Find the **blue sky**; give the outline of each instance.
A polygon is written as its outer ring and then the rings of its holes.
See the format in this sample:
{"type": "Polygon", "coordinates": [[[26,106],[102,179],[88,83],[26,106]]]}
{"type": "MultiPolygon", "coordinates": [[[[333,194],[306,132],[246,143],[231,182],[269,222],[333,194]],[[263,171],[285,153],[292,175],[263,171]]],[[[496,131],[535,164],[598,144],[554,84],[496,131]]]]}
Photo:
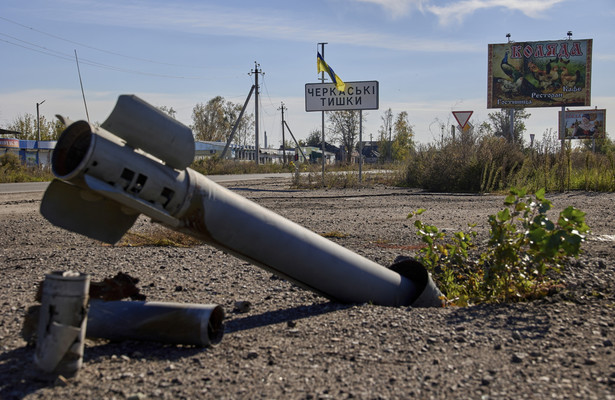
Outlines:
{"type": "MultiPolygon", "coordinates": [[[[75,58],[76,50],[91,121],[104,122],[120,94],[134,94],[157,106],[174,107],[181,122],[190,125],[193,107],[218,95],[242,105],[255,78],[249,75],[256,60],[265,74],[261,79],[260,132],[266,131],[270,145],[281,143],[281,102],[287,107],[285,118],[295,136],[304,138],[321,124],[320,112],[305,112],[304,84],[319,82],[316,67],[317,42],[326,42],[325,59],[344,81],[378,80],[380,91],[380,110],[365,111],[364,139],[376,138],[384,110],[407,111],[418,142],[427,143],[440,136],[439,124],[455,124],[452,111],[474,111],[470,122],[476,125],[497,109],[487,109],[487,48],[489,43],[505,43],[507,32],[515,42],[567,39],[566,32],[573,31],[573,39],[593,39],[592,107],[607,108],[607,130],[609,130],[609,109],[615,109],[615,2],[611,0],[393,0],[232,1],[182,0],[171,1],[147,0],[3,0],[0,6],[0,127],[4,127],[23,113],[36,114],[36,104],[45,100],[39,111],[50,120],[56,113],[83,120],[85,112],[75,58]]],[[[540,137],[547,128],[556,128],[558,108],[529,108],[528,132],[540,137]]]]}

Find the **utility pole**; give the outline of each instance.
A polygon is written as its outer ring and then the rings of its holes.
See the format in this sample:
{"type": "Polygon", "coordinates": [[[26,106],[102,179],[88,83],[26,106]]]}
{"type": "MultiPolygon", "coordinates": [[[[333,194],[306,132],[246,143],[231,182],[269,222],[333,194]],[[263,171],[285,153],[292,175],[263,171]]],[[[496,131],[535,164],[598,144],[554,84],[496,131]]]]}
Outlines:
{"type": "Polygon", "coordinates": [[[392,125],[393,121],[391,118],[391,121],[389,125],[389,134],[388,157],[389,161],[392,162],[392,125]]]}
{"type": "Polygon", "coordinates": [[[359,181],[361,184],[362,180],[362,173],[363,153],[362,132],[363,131],[362,124],[362,110],[359,110],[359,163],[359,181]]]}
{"type": "Polygon", "coordinates": [[[46,100],[41,101],[43,102],[37,103],[36,102],[37,120],[37,139],[36,143],[37,151],[37,159],[36,161],[38,166],[40,166],[40,148],[39,150],[40,144],[40,121],[39,110],[39,106],[43,104],[46,100]]]}
{"type": "Polygon", "coordinates": [[[285,127],[284,110],[287,109],[284,104],[285,103],[281,102],[281,106],[279,109],[281,110],[282,128],[282,141],[283,161],[283,165],[286,165],[287,160],[286,162],[285,143],[285,127]]]}
{"type": "Polygon", "coordinates": [[[240,123],[242,117],[244,113],[252,94],[253,93],[255,89],[255,85],[252,85],[252,86],[248,95],[245,101],[242,109],[232,129],[231,133],[228,138],[224,149],[221,155],[221,158],[224,159],[227,153],[229,147],[233,139],[235,133],[240,123]]]}
{"type": "MultiPolygon", "coordinates": [[[[566,109],[565,105],[562,105],[561,110],[561,119],[559,125],[561,129],[562,130],[558,129],[558,134],[561,141],[561,150],[563,154],[565,149],[566,125],[565,127],[566,120],[565,115],[566,117],[566,109]]],[[[572,31],[567,31],[568,40],[571,40],[573,35],[572,31]]],[[[569,144],[571,141],[571,139],[569,139],[569,144]]]]}
{"type": "Polygon", "coordinates": [[[259,144],[259,114],[258,110],[259,100],[259,85],[258,80],[259,74],[264,74],[263,70],[259,70],[260,65],[255,60],[255,68],[248,74],[250,75],[254,74],[255,76],[255,137],[255,151],[256,157],[255,155],[256,164],[259,165],[259,155],[260,151],[259,144]]]}
{"type": "Polygon", "coordinates": [[[510,142],[513,143],[515,142],[514,131],[515,111],[515,110],[516,109],[512,108],[510,109],[509,110],[509,118],[510,138],[510,142]]]}
{"type": "MultiPolygon", "coordinates": [[[[322,162],[322,180],[323,188],[325,185],[325,111],[321,111],[322,115],[322,131],[321,140],[322,162]]],[[[321,47],[321,55],[324,61],[325,57],[324,47],[327,42],[318,43],[321,47]]],[[[325,80],[325,72],[323,71],[320,79],[323,84],[325,80]]]]}

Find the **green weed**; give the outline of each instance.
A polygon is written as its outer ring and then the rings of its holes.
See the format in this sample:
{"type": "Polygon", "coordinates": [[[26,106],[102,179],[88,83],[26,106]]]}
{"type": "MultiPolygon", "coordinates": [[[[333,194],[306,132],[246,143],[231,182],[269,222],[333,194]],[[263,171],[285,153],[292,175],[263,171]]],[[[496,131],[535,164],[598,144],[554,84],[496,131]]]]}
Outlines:
{"type": "MultiPolygon", "coordinates": [[[[546,199],[544,189],[529,197],[524,190],[512,188],[504,202],[504,208],[496,214],[488,217],[490,228],[487,250],[476,255],[476,247],[472,240],[476,235],[476,231],[456,232],[450,238],[436,227],[416,219],[414,223],[418,235],[427,246],[418,251],[418,258],[433,275],[438,285],[452,303],[459,305],[487,302],[506,302],[527,300],[544,296],[557,282],[566,259],[578,256],[589,228],[585,223],[585,213],[571,206],[561,211],[556,222],[551,221],[547,215],[553,204],[546,199]]],[[[411,218],[421,215],[425,210],[421,209],[407,216],[411,218]]]]}
{"type": "Polygon", "coordinates": [[[53,176],[49,169],[37,167],[29,167],[21,163],[17,155],[11,153],[7,153],[0,156],[0,183],[28,182],[49,181],[53,179],[53,176]]]}

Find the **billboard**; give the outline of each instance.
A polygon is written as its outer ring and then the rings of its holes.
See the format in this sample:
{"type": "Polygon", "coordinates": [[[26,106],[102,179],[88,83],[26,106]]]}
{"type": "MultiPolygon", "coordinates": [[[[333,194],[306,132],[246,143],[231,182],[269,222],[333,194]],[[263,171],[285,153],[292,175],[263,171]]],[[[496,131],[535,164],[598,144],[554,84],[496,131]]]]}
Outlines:
{"type": "Polygon", "coordinates": [[[19,148],[19,139],[9,138],[0,138],[0,147],[5,148],[19,148]]]}
{"type": "Polygon", "coordinates": [[[360,81],[356,82],[346,82],[346,88],[344,92],[338,91],[333,83],[311,83],[305,84],[305,103],[307,112],[314,111],[366,110],[374,110],[379,108],[379,85],[378,81],[360,81]]]}
{"type": "Polygon", "coordinates": [[[560,137],[560,139],[587,139],[597,137],[604,137],[606,124],[606,109],[590,109],[588,110],[573,110],[575,111],[566,110],[562,119],[562,111],[559,112],[559,132],[565,132],[564,137],[560,137]],[[565,129],[562,129],[562,122],[564,125],[565,129]]]}
{"type": "Polygon", "coordinates": [[[592,38],[583,40],[568,40],[533,42],[515,42],[488,45],[488,108],[520,108],[541,107],[590,106],[592,38]]]}

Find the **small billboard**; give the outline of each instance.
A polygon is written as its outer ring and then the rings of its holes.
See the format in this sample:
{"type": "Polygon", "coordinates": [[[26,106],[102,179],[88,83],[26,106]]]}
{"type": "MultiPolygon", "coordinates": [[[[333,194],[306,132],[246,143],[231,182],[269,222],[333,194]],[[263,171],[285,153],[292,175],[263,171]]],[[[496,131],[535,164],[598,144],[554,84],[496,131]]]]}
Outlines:
{"type": "Polygon", "coordinates": [[[521,108],[542,107],[591,106],[591,70],[592,38],[582,40],[569,40],[530,42],[514,42],[488,45],[488,108],[521,108]]]}
{"type": "Polygon", "coordinates": [[[560,137],[560,139],[588,139],[596,137],[603,137],[606,131],[605,129],[606,125],[606,109],[589,109],[587,110],[566,110],[562,119],[562,111],[559,112],[559,131],[561,136],[563,131],[564,137],[560,137]],[[565,129],[562,129],[562,122],[564,125],[565,129]]]}
{"type": "Polygon", "coordinates": [[[19,148],[19,139],[11,138],[0,138],[0,148],[19,148]]]}

